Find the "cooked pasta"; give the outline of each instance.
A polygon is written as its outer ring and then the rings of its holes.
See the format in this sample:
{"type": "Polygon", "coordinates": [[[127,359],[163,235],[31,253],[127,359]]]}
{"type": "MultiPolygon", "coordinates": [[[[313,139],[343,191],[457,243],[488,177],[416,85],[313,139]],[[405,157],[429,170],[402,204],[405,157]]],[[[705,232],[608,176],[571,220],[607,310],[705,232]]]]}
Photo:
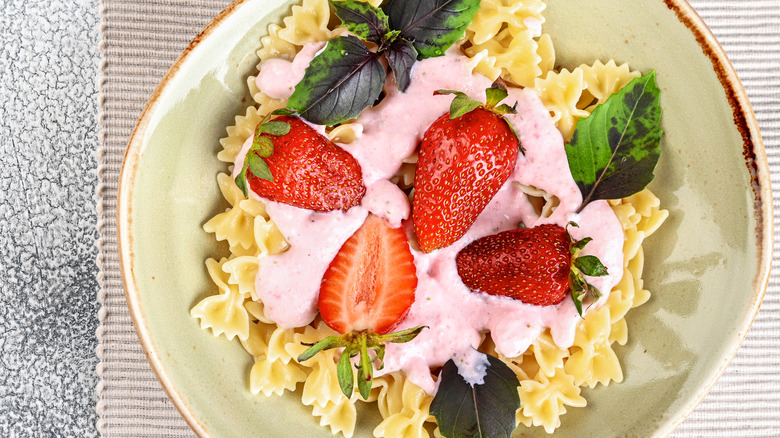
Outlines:
{"type": "MultiPolygon", "coordinates": [[[[215,291],[192,308],[191,315],[200,320],[201,327],[228,339],[237,338],[255,361],[248,375],[251,393],[282,394],[302,384],[301,400],[332,433],[350,437],[355,433],[357,394],[350,398],[343,396],[336,377],[337,349],[324,351],[302,364],[295,359],[308,347],[304,346],[336,333],[320,320],[301,328],[289,329],[278,327],[267,316],[254,288],[259,258],[284,252],[289,245],[258,200],[246,199],[229,174],[219,173],[217,183],[230,208],[207,221],[203,229],[229,245],[229,258],[205,260],[215,291]]],[[[657,230],[667,216],[658,199],[647,189],[630,197],[609,202],[624,231],[624,275],[602,306],[590,310],[578,325],[573,345],[566,349],[558,348],[548,330],[543,332],[523,354],[510,358],[497,353],[488,335],[479,349],[500,358],[516,373],[521,384],[519,393],[522,404],[516,415],[518,424],[543,427],[550,434],[562,423],[560,417],[570,408],[586,406],[580,387],[623,381],[622,368],[611,345],[627,343],[626,312],[650,299],[641,279],[644,260],[642,241],[657,230]]],[[[571,136],[579,118],[586,117],[595,106],[640,74],[612,61],[553,71],[555,56],[550,36],[542,33],[544,3],[540,0],[522,1],[484,0],[460,47],[471,60],[474,70],[492,79],[500,76],[516,85],[535,89],[567,141],[571,136]]],[[[372,432],[375,437],[427,437],[436,420],[428,413],[432,397],[407,379],[400,371],[376,377],[368,401],[376,403],[383,420],[372,432]]],[[[344,31],[334,27],[327,0],[303,0],[280,25],[271,24],[258,52],[261,64],[271,58],[292,59],[305,43],[327,40],[344,31]]],[[[217,158],[231,164],[262,118],[287,102],[270,98],[259,91],[252,76],[247,84],[255,102],[228,129],[217,158]]],[[[548,216],[557,207],[557,198],[535,187],[521,186],[541,216],[548,216]]],[[[332,140],[349,144],[361,135],[363,127],[357,123],[346,123],[327,131],[332,140]]],[[[413,188],[416,155],[405,162],[392,181],[404,189],[413,188]]]]}
{"type": "Polygon", "coordinates": [[[483,0],[477,13],[466,33],[466,40],[463,45],[465,54],[478,60],[476,71],[493,80],[499,76],[514,84],[527,87],[532,87],[535,78],[546,75],[554,64],[554,54],[549,36],[541,33],[544,20],[542,13],[546,6],[542,0],[521,1],[483,0]]]}
{"type": "Polygon", "coordinates": [[[613,59],[606,64],[596,60],[593,65],[581,65],[570,71],[563,69],[559,72],[551,72],[545,77],[536,78],[533,85],[545,105],[549,109],[558,128],[564,136],[564,140],[568,141],[573,133],[578,119],[587,117],[596,105],[605,102],[608,97],[640,75],[639,73],[630,71],[626,64],[617,65],[613,59]]]}

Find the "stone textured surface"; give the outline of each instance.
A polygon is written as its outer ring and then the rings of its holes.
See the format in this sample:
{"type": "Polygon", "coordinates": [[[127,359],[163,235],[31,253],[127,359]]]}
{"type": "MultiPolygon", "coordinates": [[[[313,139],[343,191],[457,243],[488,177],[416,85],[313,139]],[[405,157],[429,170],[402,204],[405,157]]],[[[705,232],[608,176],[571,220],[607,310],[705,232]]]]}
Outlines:
{"type": "Polygon", "coordinates": [[[98,13],[98,0],[72,0],[50,2],[42,0],[0,0],[0,189],[0,437],[97,436],[95,407],[97,302],[95,205],[97,129],[98,13]]]}

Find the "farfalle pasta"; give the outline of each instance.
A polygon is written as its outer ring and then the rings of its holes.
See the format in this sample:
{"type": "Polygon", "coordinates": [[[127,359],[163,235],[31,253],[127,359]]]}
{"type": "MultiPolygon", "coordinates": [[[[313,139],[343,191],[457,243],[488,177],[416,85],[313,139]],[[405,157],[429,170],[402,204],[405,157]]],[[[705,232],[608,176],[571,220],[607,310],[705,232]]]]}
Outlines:
{"type": "MultiPolygon", "coordinates": [[[[301,401],[334,434],[353,437],[357,419],[356,402],[364,402],[356,392],[350,399],[344,396],[336,378],[339,350],[326,350],[302,363],[296,359],[309,345],[336,333],[319,318],[304,327],[282,328],[269,317],[255,287],[261,258],[283,253],[291,247],[260,201],[245,197],[230,174],[220,172],[216,181],[229,207],[204,224],[204,230],[229,245],[230,257],[219,260],[208,259],[205,265],[213,282],[212,294],[195,305],[190,314],[200,320],[201,327],[230,340],[237,338],[255,361],[248,375],[250,392],[267,397],[301,389],[301,401]]],[[[587,312],[577,327],[570,348],[559,348],[550,330],[543,330],[523,353],[509,358],[498,352],[488,334],[479,349],[499,358],[518,376],[521,407],[516,414],[516,423],[545,429],[550,434],[561,424],[561,416],[570,408],[583,408],[587,403],[580,389],[622,381],[623,375],[619,359],[611,346],[626,343],[629,336],[625,318],[629,310],[646,302],[650,297],[642,282],[643,240],[656,231],[667,216],[658,199],[648,190],[609,203],[623,230],[623,274],[604,302],[587,312]]],[[[512,85],[534,90],[565,140],[570,139],[579,120],[589,115],[593,108],[640,74],[611,60],[554,71],[555,54],[550,37],[542,32],[545,4],[541,1],[482,0],[481,7],[459,45],[474,71],[494,81],[499,75],[512,85]]],[[[367,402],[376,403],[383,420],[373,430],[374,437],[425,437],[441,435],[429,410],[433,397],[398,370],[375,377],[367,402]]],[[[325,41],[343,33],[345,28],[337,27],[327,0],[302,0],[280,24],[270,25],[257,53],[260,60],[259,69],[270,59],[292,60],[305,44],[325,41]]],[[[232,164],[259,123],[273,111],[286,105],[285,99],[272,98],[260,91],[252,75],[247,84],[255,102],[228,127],[218,159],[232,164]]],[[[542,187],[517,184],[541,217],[551,217],[561,201],[542,187]]],[[[351,144],[363,135],[364,125],[348,122],[326,130],[327,137],[341,144],[351,144]]],[[[417,156],[408,156],[391,181],[403,189],[413,188],[417,156]]],[[[375,7],[382,1],[370,1],[375,7]]]]}
{"type": "Polygon", "coordinates": [[[542,0],[505,2],[501,0],[483,0],[472,23],[467,30],[464,46],[465,54],[477,60],[478,64],[475,70],[494,81],[499,75],[509,82],[522,86],[533,86],[535,78],[545,76],[554,66],[554,53],[549,35],[541,33],[544,20],[542,13],[546,6],[542,0]]]}
{"type": "Polygon", "coordinates": [[[592,65],[581,65],[570,71],[563,69],[559,72],[551,72],[545,77],[535,78],[533,86],[540,96],[544,104],[549,108],[557,127],[563,135],[566,141],[570,140],[578,119],[588,117],[596,104],[604,103],[609,96],[616,92],[635,78],[639,77],[640,73],[630,71],[626,64],[617,66],[614,60],[610,60],[607,64],[597,61],[592,65]]]}

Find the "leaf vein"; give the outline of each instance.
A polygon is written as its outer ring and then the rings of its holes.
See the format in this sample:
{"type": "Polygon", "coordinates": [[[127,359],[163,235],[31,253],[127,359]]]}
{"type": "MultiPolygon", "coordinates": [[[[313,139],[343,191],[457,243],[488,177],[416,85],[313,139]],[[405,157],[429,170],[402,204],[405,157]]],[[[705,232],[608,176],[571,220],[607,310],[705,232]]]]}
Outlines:
{"type": "Polygon", "coordinates": [[[588,196],[583,201],[583,205],[589,203],[596,190],[596,188],[601,182],[609,170],[612,163],[619,149],[621,148],[623,139],[630,125],[640,101],[645,92],[646,84],[643,84],[641,91],[640,96],[636,101],[631,109],[629,117],[626,119],[626,123],[621,132],[620,137],[614,149],[613,149],[610,144],[611,154],[609,159],[596,179],[594,185],[588,194],[588,196]]]}

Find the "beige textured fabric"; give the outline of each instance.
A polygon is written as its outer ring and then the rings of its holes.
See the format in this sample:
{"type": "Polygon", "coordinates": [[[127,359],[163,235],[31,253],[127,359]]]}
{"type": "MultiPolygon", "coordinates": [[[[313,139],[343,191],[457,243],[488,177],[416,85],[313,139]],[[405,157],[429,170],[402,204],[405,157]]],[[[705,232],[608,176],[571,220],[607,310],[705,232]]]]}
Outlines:
{"type": "Polygon", "coordinates": [[[123,290],[119,265],[116,234],[116,195],[123,156],[135,123],[151,93],[184,48],[231,1],[227,0],[107,0],[102,3],[102,32],[101,51],[103,55],[100,107],[101,139],[102,147],[99,152],[99,209],[100,254],[98,262],[102,268],[99,277],[101,288],[99,298],[101,302],[98,355],[101,361],[97,368],[100,380],[98,388],[98,430],[105,437],[186,437],[194,434],[167,397],[146,359],[132,324],[123,290]]]}
{"type": "MultiPolygon", "coordinates": [[[[177,56],[207,23],[229,4],[229,0],[102,0],[102,64],[100,118],[102,125],[99,174],[100,254],[100,321],[98,354],[100,358],[98,395],[99,431],[105,437],[183,437],[194,435],[165,394],[145,358],[127,310],[119,269],[116,236],[116,192],[123,154],[134,124],[150,94],[177,56]]],[[[677,437],[780,437],[780,390],[780,276],[774,271],[763,306],[745,343],[727,371],[701,405],[672,436],[677,437]]],[[[724,46],[746,87],[761,126],[767,149],[774,187],[780,188],[780,26],[780,0],[697,0],[691,2],[724,46]]],[[[779,258],[775,250],[775,266],[779,258]]]]}

